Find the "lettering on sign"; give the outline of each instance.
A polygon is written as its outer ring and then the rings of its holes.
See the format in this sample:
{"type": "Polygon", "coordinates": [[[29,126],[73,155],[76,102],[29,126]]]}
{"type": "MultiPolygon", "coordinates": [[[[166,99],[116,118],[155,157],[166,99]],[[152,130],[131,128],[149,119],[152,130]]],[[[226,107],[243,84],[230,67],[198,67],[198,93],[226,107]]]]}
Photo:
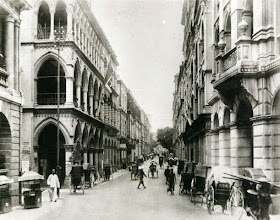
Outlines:
{"type": "Polygon", "coordinates": [[[30,142],[26,141],[27,142],[22,142],[22,153],[25,154],[30,154],[31,153],[31,149],[30,142]]]}

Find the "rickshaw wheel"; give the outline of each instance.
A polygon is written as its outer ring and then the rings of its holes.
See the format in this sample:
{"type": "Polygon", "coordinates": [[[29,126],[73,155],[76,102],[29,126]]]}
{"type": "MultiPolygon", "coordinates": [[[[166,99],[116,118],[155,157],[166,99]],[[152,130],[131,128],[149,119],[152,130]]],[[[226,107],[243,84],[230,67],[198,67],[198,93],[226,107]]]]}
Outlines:
{"type": "Polygon", "coordinates": [[[235,190],[232,194],[229,200],[230,201],[230,205],[229,210],[230,214],[236,219],[240,220],[243,213],[244,205],[244,197],[242,191],[238,190],[235,190]]]}
{"type": "Polygon", "coordinates": [[[193,202],[193,197],[194,197],[193,193],[193,189],[190,190],[191,198],[191,202],[193,202]]]}
{"type": "Polygon", "coordinates": [[[213,214],[212,213],[214,210],[214,203],[215,199],[214,194],[214,190],[213,186],[210,186],[208,190],[207,196],[206,201],[207,199],[206,204],[207,202],[207,207],[209,214],[213,214]]]}

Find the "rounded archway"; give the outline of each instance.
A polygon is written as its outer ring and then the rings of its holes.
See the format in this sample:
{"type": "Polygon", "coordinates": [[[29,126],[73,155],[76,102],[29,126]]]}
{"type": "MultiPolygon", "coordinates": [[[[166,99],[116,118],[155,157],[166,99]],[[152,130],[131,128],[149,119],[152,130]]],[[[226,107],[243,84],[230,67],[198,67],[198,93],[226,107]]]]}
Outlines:
{"type": "Polygon", "coordinates": [[[276,94],[274,98],[272,110],[272,113],[275,115],[279,115],[280,113],[280,89],[276,94]]]}
{"type": "Polygon", "coordinates": [[[242,99],[240,103],[237,112],[237,117],[236,119],[238,128],[237,135],[237,159],[240,163],[239,167],[240,166],[249,167],[254,167],[254,161],[253,140],[253,134],[252,123],[250,119],[251,118],[253,117],[253,111],[252,106],[249,100],[247,99],[242,99]]]}
{"type": "MultiPolygon", "coordinates": [[[[56,169],[58,164],[57,161],[57,127],[55,124],[51,123],[47,125],[41,130],[41,131],[39,135],[38,142],[39,147],[38,150],[38,162],[39,160],[38,167],[39,165],[38,170],[40,174],[44,175],[45,179],[46,179],[51,172],[52,169],[56,169]]],[[[61,168],[61,183],[63,184],[65,177],[65,147],[64,149],[65,142],[65,138],[62,132],[60,130],[59,139],[59,165],[61,168]]]]}
{"type": "MultiPolygon", "coordinates": [[[[40,68],[38,72],[37,79],[37,103],[41,105],[56,105],[58,100],[57,91],[57,82],[58,62],[54,58],[50,58],[44,62],[40,68]]],[[[60,104],[64,104],[66,100],[66,82],[64,69],[60,65],[60,104]]]]}
{"type": "Polygon", "coordinates": [[[2,154],[4,159],[3,160],[0,169],[6,168],[6,169],[10,168],[7,166],[11,161],[10,162],[11,153],[12,141],[10,125],[6,117],[3,113],[0,112],[0,154],[2,154]]]}

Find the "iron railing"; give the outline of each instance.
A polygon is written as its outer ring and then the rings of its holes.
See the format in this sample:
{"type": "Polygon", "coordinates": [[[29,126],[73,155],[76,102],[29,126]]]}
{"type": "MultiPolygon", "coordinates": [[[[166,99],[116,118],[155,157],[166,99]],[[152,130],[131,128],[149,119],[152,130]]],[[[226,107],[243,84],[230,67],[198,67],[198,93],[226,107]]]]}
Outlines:
{"type": "MultiPolygon", "coordinates": [[[[57,105],[58,99],[57,93],[38,93],[37,96],[37,103],[40,105],[57,105]]],[[[60,93],[60,102],[58,103],[63,104],[66,102],[66,93],[60,93]]]]}

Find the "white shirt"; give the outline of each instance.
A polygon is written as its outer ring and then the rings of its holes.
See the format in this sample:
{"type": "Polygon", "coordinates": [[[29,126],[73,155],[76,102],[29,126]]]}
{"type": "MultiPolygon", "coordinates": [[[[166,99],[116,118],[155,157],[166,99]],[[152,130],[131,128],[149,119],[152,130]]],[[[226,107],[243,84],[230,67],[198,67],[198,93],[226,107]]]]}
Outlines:
{"type": "Polygon", "coordinates": [[[47,180],[47,184],[50,185],[51,188],[60,188],[60,185],[58,177],[56,174],[50,174],[47,180]]]}

